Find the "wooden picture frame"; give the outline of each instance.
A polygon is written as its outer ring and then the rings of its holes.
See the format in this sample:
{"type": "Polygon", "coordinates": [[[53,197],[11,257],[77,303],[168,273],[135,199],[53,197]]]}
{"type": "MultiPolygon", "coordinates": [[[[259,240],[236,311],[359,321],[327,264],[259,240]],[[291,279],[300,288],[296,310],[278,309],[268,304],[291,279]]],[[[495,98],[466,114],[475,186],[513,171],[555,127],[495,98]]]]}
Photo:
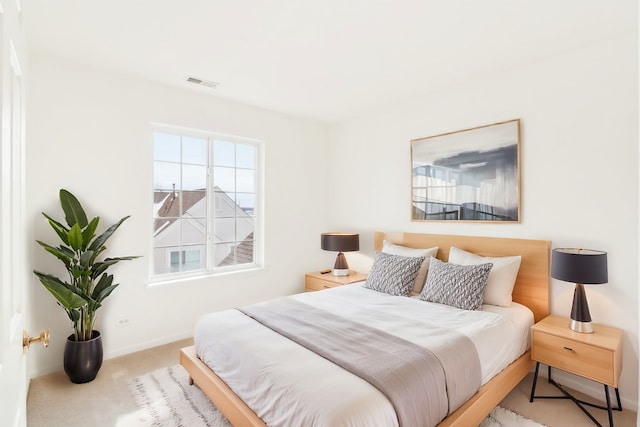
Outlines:
{"type": "Polygon", "coordinates": [[[412,207],[411,220],[416,221],[472,221],[520,223],[520,120],[517,119],[459,131],[411,140],[412,180],[412,207]]]}

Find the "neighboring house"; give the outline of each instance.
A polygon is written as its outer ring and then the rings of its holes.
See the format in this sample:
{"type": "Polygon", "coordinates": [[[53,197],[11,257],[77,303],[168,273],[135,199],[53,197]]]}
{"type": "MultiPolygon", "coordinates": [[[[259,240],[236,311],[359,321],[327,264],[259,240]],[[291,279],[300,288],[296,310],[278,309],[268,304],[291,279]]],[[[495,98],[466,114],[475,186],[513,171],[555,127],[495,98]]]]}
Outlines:
{"type": "MultiPolygon", "coordinates": [[[[206,268],[207,224],[207,210],[206,189],[185,191],[173,191],[159,190],[154,192],[154,273],[158,274],[206,268]],[[182,195],[182,211],[181,213],[179,196],[182,195]]],[[[215,267],[252,263],[254,259],[253,241],[254,225],[253,211],[239,206],[224,192],[214,186],[215,212],[212,216],[214,223],[213,247],[215,267]]]]}

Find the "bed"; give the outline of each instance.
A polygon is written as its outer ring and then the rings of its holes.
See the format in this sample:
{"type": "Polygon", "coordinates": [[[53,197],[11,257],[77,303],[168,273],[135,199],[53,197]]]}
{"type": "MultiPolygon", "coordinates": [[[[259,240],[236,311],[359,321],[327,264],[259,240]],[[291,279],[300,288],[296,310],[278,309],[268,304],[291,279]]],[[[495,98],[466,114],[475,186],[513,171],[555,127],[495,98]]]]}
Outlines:
{"type": "MultiPolygon", "coordinates": [[[[512,296],[516,306],[520,304],[530,309],[532,320],[537,322],[548,314],[549,256],[550,242],[543,240],[516,239],[406,233],[391,233],[375,232],[375,247],[377,251],[381,250],[385,241],[408,248],[427,248],[438,247],[437,258],[447,262],[451,247],[487,257],[522,256],[512,296]]],[[[530,372],[533,363],[526,349],[523,354],[507,365],[494,368],[497,372],[483,372],[483,381],[480,389],[442,421],[439,426],[461,426],[476,425],[530,372]]],[[[232,381],[229,382],[252,404],[248,406],[222,379],[203,362],[196,352],[195,345],[181,350],[180,359],[182,364],[189,373],[191,383],[195,382],[235,426],[265,426],[264,421],[250,408],[257,396],[247,396],[247,392],[232,381]]],[[[294,298],[305,303],[320,300],[319,304],[329,309],[336,301],[355,293],[361,299],[361,289],[343,287],[330,291],[321,291],[322,298],[314,298],[306,293],[294,298]]],[[[409,310],[421,303],[413,298],[405,298],[409,304],[409,310]]],[[[305,401],[313,400],[322,401],[322,395],[319,390],[315,398],[306,397],[305,401]]],[[[280,370],[308,369],[300,372],[313,372],[303,365],[299,368],[287,367],[280,370]]],[[[243,316],[233,309],[222,316],[243,316]]],[[[224,377],[232,367],[223,366],[220,375],[224,377]]],[[[376,304],[377,299],[369,290],[370,299],[376,304]]],[[[376,408],[385,406],[377,403],[376,408]]],[[[270,357],[265,350],[265,357],[270,357]]],[[[265,409],[258,409],[259,414],[265,409]]],[[[295,354],[293,346],[290,351],[295,354]]],[[[311,380],[305,376],[304,381],[311,380]]],[[[371,412],[370,407],[364,411],[371,412]]],[[[228,357],[233,359],[232,352],[228,357]]]]}

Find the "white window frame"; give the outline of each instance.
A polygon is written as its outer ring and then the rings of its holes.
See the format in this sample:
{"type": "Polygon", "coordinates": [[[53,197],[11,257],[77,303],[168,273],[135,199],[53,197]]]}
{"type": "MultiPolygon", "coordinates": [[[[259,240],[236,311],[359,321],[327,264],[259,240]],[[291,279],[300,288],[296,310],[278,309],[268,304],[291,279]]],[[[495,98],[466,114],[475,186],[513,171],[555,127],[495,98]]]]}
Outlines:
{"type": "MultiPolygon", "coordinates": [[[[151,285],[222,274],[236,273],[255,270],[264,267],[264,141],[256,139],[203,130],[156,123],[152,123],[150,140],[151,148],[151,169],[153,178],[155,157],[153,148],[154,140],[154,134],[158,132],[198,138],[206,138],[208,143],[207,186],[206,192],[207,202],[207,228],[206,247],[204,251],[205,269],[155,274],[154,269],[154,233],[153,226],[154,220],[153,203],[150,203],[150,222],[149,271],[149,281],[151,285]],[[216,139],[234,143],[253,145],[256,150],[256,197],[253,217],[254,221],[254,256],[253,263],[237,264],[226,266],[216,267],[214,262],[215,246],[214,238],[215,198],[213,170],[213,143],[216,139]]],[[[152,178],[150,193],[153,201],[154,186],[152,178]]],[[[177,248],[167,248],[167,253],[181,249],[177,248]]]]}

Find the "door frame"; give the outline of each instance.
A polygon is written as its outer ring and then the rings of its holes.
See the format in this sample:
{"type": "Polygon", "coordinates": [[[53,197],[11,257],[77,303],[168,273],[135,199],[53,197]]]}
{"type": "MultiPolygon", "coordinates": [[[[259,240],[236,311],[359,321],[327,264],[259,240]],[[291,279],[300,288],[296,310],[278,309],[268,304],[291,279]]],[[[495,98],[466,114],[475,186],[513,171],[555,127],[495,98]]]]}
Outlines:
{"type": "Polygon", "coordinates": [[[25,89],[26,43],[21,24],[20,0],[0,0],[0,278],[0,414],[9,427],[26,427],[26,403],[29,385],[27,359],[23,351],[23,332],[26,326],[29,309],[28,289],[32,279],[27,269],[27,233],[25,225],[25,89]]]}

